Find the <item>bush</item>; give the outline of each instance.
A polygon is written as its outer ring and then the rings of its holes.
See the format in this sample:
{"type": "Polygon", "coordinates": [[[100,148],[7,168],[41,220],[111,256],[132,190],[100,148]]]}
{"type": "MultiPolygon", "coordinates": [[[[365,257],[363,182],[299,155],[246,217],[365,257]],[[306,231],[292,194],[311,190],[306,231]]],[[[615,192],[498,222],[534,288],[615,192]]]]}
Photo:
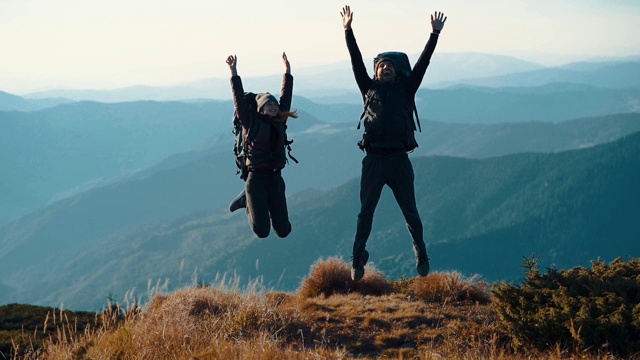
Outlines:
{"type": "Polygon", "coordinates": [[[433,273],[423,277],[418,277],[411,280],[405,291],[414,296],[426,301],[446,303],[464,301],[470,301],[485,304],[491,301],[487,283],[479,281],[479,276],[474,276],[467,278],[458,272],[433,273]]]}
{"type": "Polygon", "coordinates": [[[298,295],[303,298],[310,298],[320,296],[330,296],[334,294],[338,294],[359,293],[365,295],[381,295],[390,294],[393,290],[392,286],[382,273],[370,266],[366,266],[364,277],[355,283],[351,278],[350,271],[350,265],[342,260],[335,258],[331,258],[325,261],[321,260],[317,261],[313,266],[308,277],[304,279],[298,291],[298,295]]]}
{"type": "Polygon", "coordinates": [[[519,286],[502,283],[493,287],[494,305],[502,327],[511,337],[516,348],[525,348],[530,345],[538,349],[546,349],[556,345],[572,349],[576,353],[584,351],[596,351],[619,354],[623,356],[640,351],[640,259],[631,259],[625,263],[619,257],[608,265],[600,260],[592,262],[592,269],[579,267],[566,271],[551,269],[544,276],[538,272],[538,259],[524,259],[527,277],[523,285],[519,286]]]}

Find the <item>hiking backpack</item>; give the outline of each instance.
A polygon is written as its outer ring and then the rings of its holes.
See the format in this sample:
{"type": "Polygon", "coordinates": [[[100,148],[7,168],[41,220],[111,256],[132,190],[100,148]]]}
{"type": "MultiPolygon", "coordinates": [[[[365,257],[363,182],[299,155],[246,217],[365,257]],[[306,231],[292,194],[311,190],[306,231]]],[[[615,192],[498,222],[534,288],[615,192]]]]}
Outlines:
{"type": "MultiPolygon", "coordinates": [[[[243,133],[243,128],[236,112],[234,110],[233,119],[233,127],[232,132],[234,135],[235,140],[233,148],[237,170],[236,173],[242,180],[246,180],[248,174],[248,170],[246,164],[249,150],[248,147],[253,141],[260,125],[260,120],[257,115],[257,110],[256,93],[250,92],[245,92],[243,96],[248,108],[247,111],[250,117],[250,126],[245,137],[243,133]]],[[[285,124],[284,139],[284,143],[289,157],[296,163],[298,163],[297,159],[291,155],[291,145],[294,141],[287,138],[286,127],[285,124]]]]}
{"type": "MultiPolygon", "coordinates": [[[[388,60],[393,63],[397,76],[404,79],[408,78],[412,70],[408,57],[406,53],[392,51],[378,54],[374,59],[374,72],[375,70],[375,64],[382,59],[388,60]]],[[[421,127],[414,96],[408,99],[411,109],[411,121],[405,125],[406,138],[404,140],[407,151],[413,151],[418,145],[415,139],[415,135],[414,133],[417,128],[421,133],[421,127]]],[[[357,128],[360,129],[362,120],[364,119],[368,109],[373,100],[370,90],[364,95],[364,109],[360,117],[357,128]]],[[[358,142],[358,145],[363,151],[367,144],[366,131],[362,141],[358,142]]]]}

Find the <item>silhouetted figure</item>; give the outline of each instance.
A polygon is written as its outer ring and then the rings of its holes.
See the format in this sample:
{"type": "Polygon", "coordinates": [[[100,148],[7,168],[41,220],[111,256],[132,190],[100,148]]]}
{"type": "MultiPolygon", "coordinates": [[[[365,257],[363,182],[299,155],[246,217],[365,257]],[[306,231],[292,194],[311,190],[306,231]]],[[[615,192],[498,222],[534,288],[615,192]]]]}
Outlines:
{"type": "Polygon", "coordinates": [[[286,122],[289,117],[298,118],[297,113],[290,111],[293,87],[293,78],[290,72],[290,64],[284,52],[282,56],[285,68],[279,102],[274,96],[267,92],[257,94],[255,98],[256,108],[252,109],[244,98],[245,94],[241,79],[237,73],[237,57],[233,55],[229,56],[226,61],[231,71],[231,86],[236,114],[242,125],[244,138],[248,135],[251,128],[254,134],[248,144],[247,155],[245,162],[247,172],[244,192],[239,195],[230,205],[230,210],[233,211],[246,206],[248,221],[255,235],[261,238],[269,236],[271,226],[277,236],[285,238],[291,231],[285,193],[285,183],[282,177],[281,172],[287,162],[285,150],[286,134],[286,122]]]}
{"type": "Polygon", "coordinates": [[[374,77],[368,75],[352,29],[353,13],[348,5],[343,7],[341,14],[348,49],[356,82],[364,100],[364,110],[363,115],[365,131],[359,146],[367,153],[362,162],[360,193],[361,209],[358,215],[357,228],[353,248],[351,277],[355,282],[364,276],[364,267],[370,256],[365,249],[372,227],[374,212],[385,184],[390,187],[401,210],[412,238],[417,262],[416,268],[419,275],[426,276],[429,271],[429,260],[423,238],[423,226],[417,209],[414,188],[414,172],[407,153],[417,147],[414,135],[415,127],[413,117],[415,106],[415,95],[421,83],[437,43],[439,33],[443,28],[446,18],[443,13],[435,12],[431,17],[432,33],[412,71],[409,65],[403,67],[402,59],[408,61],[405,54],[395,52],[381,53],[374,60],[374,77]]]}

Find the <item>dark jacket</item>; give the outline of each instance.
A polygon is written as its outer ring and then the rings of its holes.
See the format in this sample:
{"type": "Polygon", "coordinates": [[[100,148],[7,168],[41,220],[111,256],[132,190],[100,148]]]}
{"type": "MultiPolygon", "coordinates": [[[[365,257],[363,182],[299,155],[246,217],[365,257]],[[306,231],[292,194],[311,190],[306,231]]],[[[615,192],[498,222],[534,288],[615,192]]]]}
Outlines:
{"type": "MultiPolygon", "coordinates": [[[[277,121],[261,115],[254,110],[249,108],[248,104],[244,100],[244,90],[240,76],[232,76],[231,81],[232,91],[235,110],[242,125],[243,129],[243,136],[246,137],[252,126],[257,125],[254,129],[255,133],[253,140],[248,146],[248,154],[247,165],[250,170],[267,170],[282,169],[286,164],[285,144],[286,138],[286,119],[283,121],[277,121]],[[259,123],[253,124],[254,120],[259,123]]],[[[283,75],[282,85],[279,102],[280,111],[289,111],[291,106],[292,99],[293,79],[292,75],[288,74],[283,75]]]]}
{"type": "Polygon", "coordinates": [[[345,30],[346,43],[351,59],[352,67],[355,79],[364,101],[365,129],[364,143],[365,147],[383,148],[394,148],[401,149],[407,146],[407,126],[413,126],[413,107],[415,95],[424,77],[437,43],[438,34],[432,33],[419,58],[407,78],[397,76],[397,81],[393,84],[385,84],[369,76],[352,30],[345,30]],[[374,122],[376,126],[371,126],[374,122]]]}

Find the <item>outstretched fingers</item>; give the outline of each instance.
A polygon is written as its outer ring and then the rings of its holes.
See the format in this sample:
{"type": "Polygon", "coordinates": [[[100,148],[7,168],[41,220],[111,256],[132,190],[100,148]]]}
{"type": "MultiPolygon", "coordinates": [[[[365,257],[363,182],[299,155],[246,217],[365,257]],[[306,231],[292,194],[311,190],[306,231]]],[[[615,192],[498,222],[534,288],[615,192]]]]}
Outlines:
{"type": "Polygon", "coordinates": [[[340,13],[341,17],[343,17],[348,14],[351,14],[350,6],[349,5],[345,5],[340,13]]]}
{"type": "Polygon", "coordinates": [[[442,12],[436,11],[431,16],[431,20],[432,26],[434,30],[442,30],[442,29],[447,18],[442,12]]]}
{"type": "Polygon", "coordinates": [[[353,17],[353,13],[352,13],[349,5],[345,5],[340,13],[341,17],[342,17],[343,27],[346,29],[350,29],[353,17]]]}

